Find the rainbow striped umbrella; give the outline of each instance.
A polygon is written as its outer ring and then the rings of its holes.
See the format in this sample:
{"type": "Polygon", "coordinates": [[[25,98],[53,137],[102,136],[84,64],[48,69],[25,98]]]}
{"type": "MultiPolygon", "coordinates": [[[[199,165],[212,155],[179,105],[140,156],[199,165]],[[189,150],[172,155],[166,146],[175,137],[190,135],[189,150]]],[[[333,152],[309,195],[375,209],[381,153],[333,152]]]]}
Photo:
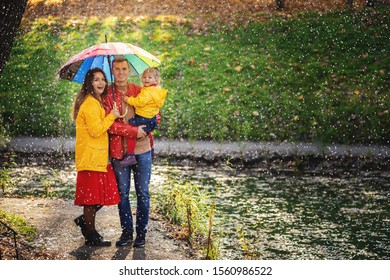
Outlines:
{"type": "Polygon", "coordinates": [[[111,66],[113,60],[115,56],[120,55],[124,56],[130,62],[131,68],[130,75],[140,75],[147,67],[156,67],[161,64],[160,60],[145,50],[129,43],[115,42],[111,42],[107,43],[104,43],[90,47],[73,56],[60,68],[59,73],[60,78],[79,83],[83,83],[85,75],[89,69],[96,68],[102,69],[105,73],[109,81],[112,81],[111,66]]]}

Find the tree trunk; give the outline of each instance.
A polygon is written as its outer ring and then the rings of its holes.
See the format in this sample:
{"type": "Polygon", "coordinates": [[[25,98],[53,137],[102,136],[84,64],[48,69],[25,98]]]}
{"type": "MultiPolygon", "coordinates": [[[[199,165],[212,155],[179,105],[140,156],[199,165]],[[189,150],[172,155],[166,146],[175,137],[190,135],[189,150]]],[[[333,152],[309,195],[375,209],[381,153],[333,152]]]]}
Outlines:
{"type": "Polygon", "coordinates": [[[0,31],[0,77],[7,61],[9,57],[14,39],[17,31],[19,27],[27,4],[27,0],[5,0],[0,6],[0,16],[1,20],[0,31]]]}
{"type": "Polygon", "coordinates": [[[353,8],[353,0],[345,0],[346,5],[350,8],[353,8]]]}
{"type": "Polygon", "coordinates": [[[277,9],[281,10],[284,9],[285,3],[284,2],[286,1],[282,0],[276,0],[276,5],[277,9]]]}

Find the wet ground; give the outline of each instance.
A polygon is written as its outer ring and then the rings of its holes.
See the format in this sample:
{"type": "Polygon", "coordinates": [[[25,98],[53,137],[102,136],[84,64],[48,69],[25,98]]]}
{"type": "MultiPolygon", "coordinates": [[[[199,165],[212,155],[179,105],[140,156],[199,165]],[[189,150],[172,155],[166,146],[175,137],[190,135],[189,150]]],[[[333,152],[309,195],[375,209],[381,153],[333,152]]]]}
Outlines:
{"type": "MultiPolygon", "coordinates": [[[[26,219],[27,224],[34,226],[37,229],[38,237],[34,244],[39,247],[40,245],[53,255],[57,255],[56,259],[65,260],[126,260],[130,259],[139,260],[183,260],[196,259],[185,241],[181,240],[177,240],[170,237],[169,227],[161,220],[151,219],[149,226],[149,231],[145,248],[133,248],[131,244],[123,247],[115,247],[115,241],[121,234],[117,209],[115,206],[102,208],[98,213],[97,218],[97,230],[107,239],[112,241],[113,245],[108,247],[84,246],[84,240],[78,227],[73,223],[73,219],[81,214],[81,208],[73,205],[72,201],[68,201],[56,199],[32,198],[18,198],[2,197],[0,200],[0,209],[8,212],[12,212],[26,219]]],[[[24,252],[20,252],[22,259],[24,252]]]]}

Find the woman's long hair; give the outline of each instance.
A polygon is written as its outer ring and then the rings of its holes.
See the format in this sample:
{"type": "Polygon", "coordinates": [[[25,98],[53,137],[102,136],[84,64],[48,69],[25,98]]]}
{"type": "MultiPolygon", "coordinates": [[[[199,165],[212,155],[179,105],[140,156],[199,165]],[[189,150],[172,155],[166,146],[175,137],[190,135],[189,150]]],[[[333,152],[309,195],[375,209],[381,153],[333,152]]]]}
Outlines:
{"type": "Polygon", "coordinates": [[[77,95],[76,95],[73,106],[72,115],[73,119],[76,120],[79,110],[81,105],[89,94],[90,94],[102,104],[102,100],[104,99],[108,92],[108,85],[106,76],[102,69],[98,68],[95,68],[88,70],[85,77],[81,88],[77,95]],[[98,72],[102,73],[107,84],[101,96],[100,100],[93,90],[93,86],[92,85],[95,73],[96,73],[98,72]]]}

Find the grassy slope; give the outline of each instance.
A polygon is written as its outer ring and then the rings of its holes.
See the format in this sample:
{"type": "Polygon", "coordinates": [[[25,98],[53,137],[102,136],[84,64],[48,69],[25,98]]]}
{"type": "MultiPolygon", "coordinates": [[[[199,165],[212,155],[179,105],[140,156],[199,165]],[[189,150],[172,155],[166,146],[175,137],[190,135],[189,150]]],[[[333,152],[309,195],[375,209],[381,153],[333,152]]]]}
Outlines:
{"type": "Polygon", "coordinates": [[[170,138],[265,141],[269,140],[312,141],[347,143],[389,143],[389,82],[390,14],[388,9],[368,9],[359,12],[323,14],[308,13],[287,20],[275,19],[262,23],[254,22],[236,27],[221,26],[218,22],[209,22],[200,29],[194,29],[189,22],[175,18],[163,18],[136,20],[124,20],[112,18],[100,19],[62,20],[58,18],[42,18],[25,24],[15,43],[11,57],[1,79],[0,92],[0,112],[9,132],[14,135],[72,135],[74,130],[69,114],[73,97],[80,85],[56,79],[56,71],[70,56],[91,45],[103,42],[106,33],[110,41],[125,41],[135,43],[162,59],[163,86],[169,90],[168,98],[162,112],[164,117],[157,135],[170,138]]]}

